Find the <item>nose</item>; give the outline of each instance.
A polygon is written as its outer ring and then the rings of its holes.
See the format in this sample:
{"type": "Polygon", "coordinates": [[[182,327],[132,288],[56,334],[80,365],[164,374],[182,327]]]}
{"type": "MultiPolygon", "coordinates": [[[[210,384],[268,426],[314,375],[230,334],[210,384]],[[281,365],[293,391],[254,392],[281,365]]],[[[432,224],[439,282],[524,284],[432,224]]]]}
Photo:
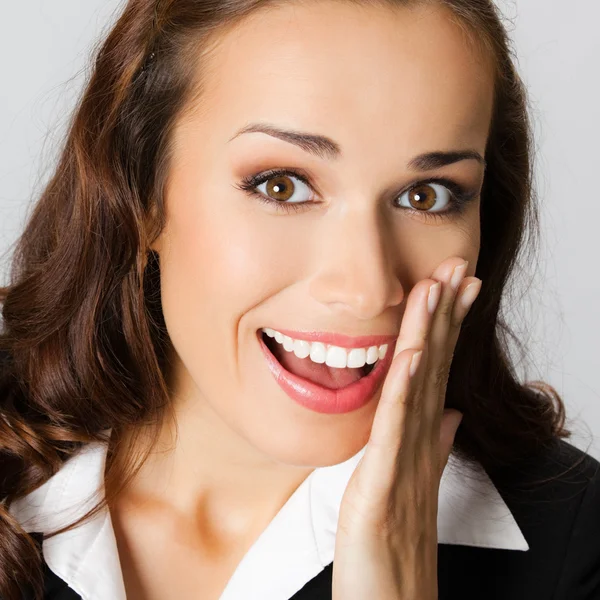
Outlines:
{"type": "Polygon", "coordinates": [[[404,290],[399,277],[399,268],[393,236],[387,234],[383,215],[374,211],[356,209],[348,211],[334,219],[321,229],[319,236],[319,252],[315,254],[315,276],[311,279],[310,292],[315,300],[328,306],[330,310],[345,312],[347,316],[359,320],[372,321],[389,308],[400,304],[404,298],[404,290]]]}

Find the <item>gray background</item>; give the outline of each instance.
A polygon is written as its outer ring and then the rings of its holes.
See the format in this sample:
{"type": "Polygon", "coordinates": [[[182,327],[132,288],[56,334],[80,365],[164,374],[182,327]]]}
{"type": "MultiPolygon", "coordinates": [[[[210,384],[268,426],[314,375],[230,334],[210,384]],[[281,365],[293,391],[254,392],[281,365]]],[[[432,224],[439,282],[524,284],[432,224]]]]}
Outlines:
{"type": "MultiPolygon", "coordinates": [[[[600,16],[600,3],[596,0],[573,0],[567,4],[553,0],[498,0],[515,46],[520,73],[529,87],[537,140],[536,178],[542,209],[542,233],[539,265],[524,265],[516,290],[505,299],[505,308],[519,337],[531,351],[531,359],[526,362],[516,353],[519,372],[524,379],[542,379],[554,386],[567,405],[567,424],[575,431],[571,442],[600,459],[600,351],[597,344],[600,331],[600,291],[598,257],[600,234],[600,152],[598,148],[600,136],[600,38],[596,32],[600,16]]],[[[86,76],[91,48],[114,20],[122,2],[114,0],[31,0],[27,2],[3,2],[2,10],[3,31],[0,40],[0,225],[0,280],[5,283],[12,244],[16,241],[25,218],[51,171],[69,114],[86,76]]]]}

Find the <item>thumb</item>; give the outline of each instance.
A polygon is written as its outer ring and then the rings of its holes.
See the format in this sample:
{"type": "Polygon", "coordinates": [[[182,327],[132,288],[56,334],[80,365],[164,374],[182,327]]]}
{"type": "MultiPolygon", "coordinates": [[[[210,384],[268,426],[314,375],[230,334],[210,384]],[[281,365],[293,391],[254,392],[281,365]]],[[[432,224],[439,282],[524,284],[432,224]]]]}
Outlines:
{"type": "Polygon", "coordinates": [[[458,428],[464,415],[459,411],[455,409],[444,409],[444,412],[440,428],[440,456],[442,473],[446,467],[455,437],[458,428]]]}

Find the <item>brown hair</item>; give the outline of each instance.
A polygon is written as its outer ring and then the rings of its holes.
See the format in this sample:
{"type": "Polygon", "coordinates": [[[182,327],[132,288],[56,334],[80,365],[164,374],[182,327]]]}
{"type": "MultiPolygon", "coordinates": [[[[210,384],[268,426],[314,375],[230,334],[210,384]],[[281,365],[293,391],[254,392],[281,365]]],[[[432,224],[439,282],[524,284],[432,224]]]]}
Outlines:
{"type": "MultiPolygon", "coordinates": [[[[138,448],[142,426],[155,433],[170,413],[168,370],[171,347],[161,310],[159,260],[149,246],[164,224],[163,189],[168,171],[173,125],[202,90],[198,62],[217,48],[219,34],[259,8],[278,5],[275,0],[129,0],[115,25],[96,52],[94,68],[73,117],[56,169],[37,204],[15,249],[9,287],[0,288],[3,323],[0,346],[0,596],[6,600],[17,600],[28,585],[39,599],[42,593],[41,557],[37,546],[8,511],[10,504],[43,484],[83,445],[96,440],[110,444],[106,470],[106,497],[96,507],[66,530],[95,514],[122,490],[152,449],[136,455],[124,448],[138,448]]],[[[555,390],[541,383],[519,384],[508,353],[507,338],[514,335],[500,313],[500,304],[527,234],[538,235],[538,217],[532,181],[532,140],[525,89],[515,69],[508,36],[492,0],[439,0],[474,42],[491,54],[496,70],[495,103],[486,157],[488,163],[481,202],[481,247],[476,274],[485,284],[461,329],[448,382],[446,406],[459,409],[465,415],[455,441],[455,452],[497,474],[547,447],[557,439],[571,435],[564,427],[565,410],[555,390]]],[[[406,6],[415,0],[351,0],[357,4],[406,6]]]]}

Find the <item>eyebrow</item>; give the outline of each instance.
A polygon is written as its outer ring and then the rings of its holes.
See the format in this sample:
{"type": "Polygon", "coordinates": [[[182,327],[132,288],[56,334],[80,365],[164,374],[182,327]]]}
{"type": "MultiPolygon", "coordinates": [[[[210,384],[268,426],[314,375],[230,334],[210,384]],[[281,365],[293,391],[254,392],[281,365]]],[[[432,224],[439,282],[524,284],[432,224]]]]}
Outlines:
{"type": "MultiPolygon", "coordinates": [[[[238,131],[229,141],[245,133],[263,133],[295,145],[318,158],[332,160],[339,158],[342,154],[341,146],[334,140],[326,136],[305,132],[283,129],[271,124],[261,123],[250,123],[238,131]]],[[[412,158],[407,165],[408,169],[416,171],[427,171],[459,162],[463,160],[472,159],[477,161],[486,167],[487,163],[483,156],[477,151],[473,149],[465,150],[441,151],[428,152],[412,158]]]]}

